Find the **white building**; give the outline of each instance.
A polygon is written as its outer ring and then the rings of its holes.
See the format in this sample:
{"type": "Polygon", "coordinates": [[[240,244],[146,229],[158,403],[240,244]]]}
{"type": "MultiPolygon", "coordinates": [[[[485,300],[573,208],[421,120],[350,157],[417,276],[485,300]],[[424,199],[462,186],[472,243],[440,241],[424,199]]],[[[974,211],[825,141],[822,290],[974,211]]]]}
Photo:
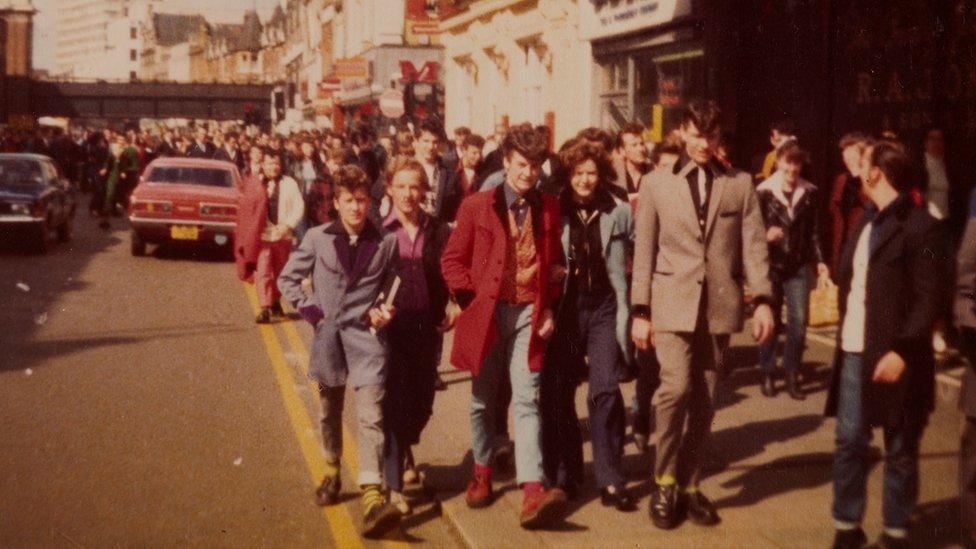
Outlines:
{"type": "Polygon", "coordinates": [[[128,80],[136,78],[139,68],[139,53],[141,49],[139,25],[148,12],[149,4],[157,4],[159,0],[57,0],[56,7],[57,42],[56,47],[56,66],[54,72],[56,76],[78,79],[128,80]]]}

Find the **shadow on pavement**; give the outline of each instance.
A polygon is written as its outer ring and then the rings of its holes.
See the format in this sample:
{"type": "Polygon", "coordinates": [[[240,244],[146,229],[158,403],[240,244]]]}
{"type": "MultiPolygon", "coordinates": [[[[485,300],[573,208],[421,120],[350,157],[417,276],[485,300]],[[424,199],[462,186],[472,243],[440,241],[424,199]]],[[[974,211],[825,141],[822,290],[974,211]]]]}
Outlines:
{"type": "Polygon", "coordinates": [[[778,496],[798,490],[814,488],[832,481],[833,454],[825,452],[810,453],[780,458],[769,463],[749,468],[741,474],[723,483],[724,488],[741,488],[735,495],[720,499],[714,502],[717,507],[722,508],[750,506],[771,497],[778,496]]]}
{"type": "Polygon", "coordinates": [[[960,504],[958,497],[923,504],[918,507],[913,518],[914,524],[911,536],[915,542],[915,546],[936,549],[952,547],[960,547],[961,539],[960,504]]]}

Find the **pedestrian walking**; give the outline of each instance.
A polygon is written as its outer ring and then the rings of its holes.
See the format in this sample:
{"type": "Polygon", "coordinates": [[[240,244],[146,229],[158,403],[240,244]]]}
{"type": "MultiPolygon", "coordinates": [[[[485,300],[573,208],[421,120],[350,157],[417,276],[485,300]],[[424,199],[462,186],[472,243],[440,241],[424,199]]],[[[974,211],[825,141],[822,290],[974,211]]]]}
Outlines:
{"type": "Polygon", "coordinates": [[[873,427],[883,427],[885,448],[883,515],[884,530],[877,544],[883,547],[908,547],[908,531],[918,496],[918,448],[927,418],[934,405],[934,359],[930,344],[935,321],[943,314],[945,295],[940,283],[948,273],[944,239],[940,225],[924,209],[916,207],[908,193],[915,183],[915,171],[902,144],[886,140],[867,147],[862,158],[860,177],[870,203],[858,228],[842,254],[838,275],[841,321],[834,370],[827,402],[827,414],[837,418],[834,466],[834,498],[832,512],[836,529],[834,548],[861,547],[867,539],[861,525],[866,505],[866,484],[870,463],[869,448],[873,427]]]}
{"type": "Polygon", "coordinates": [[[957,257],[954,302],[955,323],[960,332],[960,350],[968,363],[963,378],[960,406],[965,416],[965,423],[961,441],[959,469],[959,484],[961,509],[962,541],[967,549],[976,549],[976,193],[972,193],[970,209],[957,257]]]}
{"type": "Polygon", "coordinates": [[[183,155],[189,158],[197,158],[212,159],[216,153],[216,148],[212,142],[208,139],[208,129],[204,126],[198,126],[194,131],[194,139],[188,145],[183,155]]]}
{"type": "Polygon", "coordinates": [[[383,405],[387,372],[386,328],[396,313],[395,308],[378,299],[381,291],[387,290],[397,248],[395,233],[384,235],[368,219],[370,197],[367,177],[359,167],[349,166],[335,174],[335,204],[339,219],[333,223],[311,229],[291,257],[278,279],[280,290],[314,330],[309,363],[309,375],[318,383],[322,411],[322,432],[326,463],[325,477],[316,492],[318,505],[337,505],[341,488],[342,424],[346,386],[351,385],[355,393],[357,442],[359,471],[358,482],[362,494],[363,536],[378,537],[399,526],[400,514],[381,493],[384,442],[383,405]],[[308,296],[301,284],[311,277],[314,294],[308,296]]]}
{"type": "Polygon", "coordinates": [[[762,374],[761,391],[764,396],[773,397],[776,393],[775,381],[777,333],[783,330],[780,313],[785,304],[787,310],[786,337],[782,360],[787,392],[792,399],[801,401],[805,398],[799,377],[805,345],[810,287],[815,264],[818,280],[829,280],[829,269],[824,261],[819,238],[819,193],[814,185],[800,176],[808,161],[808,155],[794,141],[781,146],[777,152],[777,170],[756,188],[766,227],[765,239],[769,248],[771,295],[771,305],[776,326],[773,337],[759,347],[759,361],[762,374]]]}
{"type": "Polygon", "coordinates": [[[386,330],[389,354],[387,365],[386,394],[383,402],[386,434],[385,460],[385,477],[390,490],[390,500],[402,514],[409,514],[412,509],[404,494],[404,472],[410,470],[410,480],[419,480],[411,447],[419,443],[421,434],[432,414],[438,365],[441,357],[443,333],[452,328],[459,311],[456,305],[449,302],[449,294],[440,270],[440,259],[450,233],[448,225],[426,214],[420,207],[429,185],[423,168],[414,158],[398,157],[391,166],[387,189],[393,209],[383,222],[384,232],[396,235],[397,252],[393,257],[393,269],[401,281],[394,303],[397,314],[386,330]]]}
{"type": "Polygon", "coordinates": [[[829,207],[832,223],[832,242],[830,263],[836,273],[842,251],[854,232],[859,225],[868,201],[859,178],[861,159],[865,149],[874,141],[862,133],[852,132],[840,138],[839,145],[845,170],[836,176],[833,182],[829,207]]]}
{"type": "Polygon", "coordinates": [[[528,123],[510,129],[502,144],[507,177],[505,184],[490,192],[477,193],[462,202],[456,226],[442,255],[442,271],[448,287],[463,310],[458,319],[450,361],[455,367],[472,372],[471,428],[474,471],[464,499],[472,509],[490,505],[493,498],[491,466],[498,404],[496,389],[502,376],[511,382],[514,404],[516,479],[524,494],[519,523],[525,528],[544,527],[557,517],[566,497],[561,489],[545,487],[540,438],[540,418],[537,398],[546,340],[551,336],[554,326],[551,306],[559,287],[551,277],[559,256],[559,210],[557,198],[541,194],[535,187],[548,146],[528,123]]]}
{"type": "Polygon", "coordinates": [[[544,445],[543,452],[547,477],[554,480],[569,496],[578,493],[583,473],[582,443],[574,395],[582,377],[588,379],[587,405],[596,479],[603,505],[627,512],[636,509],[634,497],[627,490],[622,464],[625,428],[624,404],[617,380],[629,357],[627,332],[629,317],[627,268],[627,255],[633,236],[633,222],[629,203],[615,198],[610,191],[616,174],[602,149],[582,141],[560,155],[568,178],[559,199],[562,225],[561,243],[567,269],[556,317],[555,334],[547,352],[540,397],[542,404],[544,445]]]}
{"type": "Polygon", "coordinates": [[[747,281],[757,304],[753,318],[753,337],[762,344],[773,334],[773,319],[769,304],[768,256],[760,207],[749,175],[730,170],[713,160],[721,131],[719,107],[712,101],[693,101],[682,114],[681,133],[685,148],[682,156],[671,170],[655,170],[644,177],[639,195],[635,226],[636,234],[631,301],[633,313],[632,337],[639,350],[654,345],[660,365],[661,386],[654,395],[656,432],[658,439],[654,469],[656,487],[652,496],[650,515],[656,527],[668,529],[678,525],[683,509],[694,522],[704,525],[716,525],[720,519],[713,505],[699,490],[702,456],[710,434],[719,371],[730,334],[740,331],[743,325],[743,278],[747,281]]]}
{"type": "Polygon", "coordinates": [[[259,324],[270,323],[273,317],[282,317],[284,313],[280,301],[281,294],[275,282],[288,260],[295,228],[303,218],[305,211],[304,199],[295,180],[282,174],[280,159],[277,155],[265,154],[263,158],[261,176],[251,176],[245,180],[235,231],[235,256],[238,266],[238,275],[243,280],[253,281],[256,289],[261,310],[254,321],[259,324]]]}

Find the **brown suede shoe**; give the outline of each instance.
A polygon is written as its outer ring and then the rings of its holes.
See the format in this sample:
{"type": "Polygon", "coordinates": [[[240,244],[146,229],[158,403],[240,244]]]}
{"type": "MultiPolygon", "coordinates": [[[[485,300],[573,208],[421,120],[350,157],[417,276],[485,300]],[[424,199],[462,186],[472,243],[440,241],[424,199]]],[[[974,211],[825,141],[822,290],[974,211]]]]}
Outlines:
{"type": "Polygon", "coordinates": [[[520,516],[520,523],[523,528],[528,529],[542,528],[551,525],[558,517],[563,509],[563,505],[566,500],[566,494],[559,488],[536,491],[525,496],[520,516]]]}
{"type": "Polygon", "coordinates": [[[469,483],[466,491],[465,498],[467,505],[471,508],[483,508],[489,506],[492,502],[493,494],[490,474],[475,474],[469,483]]]}

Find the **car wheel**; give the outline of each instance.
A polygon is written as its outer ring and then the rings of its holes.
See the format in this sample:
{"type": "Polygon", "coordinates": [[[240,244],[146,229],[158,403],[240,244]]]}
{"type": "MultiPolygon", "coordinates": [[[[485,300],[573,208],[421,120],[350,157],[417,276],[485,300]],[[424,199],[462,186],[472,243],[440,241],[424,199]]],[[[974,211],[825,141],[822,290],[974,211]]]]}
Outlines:
{"type": "Polygon", "coordinates": [[[147,244],[143,239],[138,233],[133,231],[131,234],[131,255],[133,256],[140,257],[146,255],[146,250],[147,244]]]}
{"type": "Polygon", "coordinates": [[[59,242],[67,242],[71,240],[73,236],[73,225],[71,219],[69,218],[59,225],[56,230],[57,234],[57,238],[59,242]]]}

